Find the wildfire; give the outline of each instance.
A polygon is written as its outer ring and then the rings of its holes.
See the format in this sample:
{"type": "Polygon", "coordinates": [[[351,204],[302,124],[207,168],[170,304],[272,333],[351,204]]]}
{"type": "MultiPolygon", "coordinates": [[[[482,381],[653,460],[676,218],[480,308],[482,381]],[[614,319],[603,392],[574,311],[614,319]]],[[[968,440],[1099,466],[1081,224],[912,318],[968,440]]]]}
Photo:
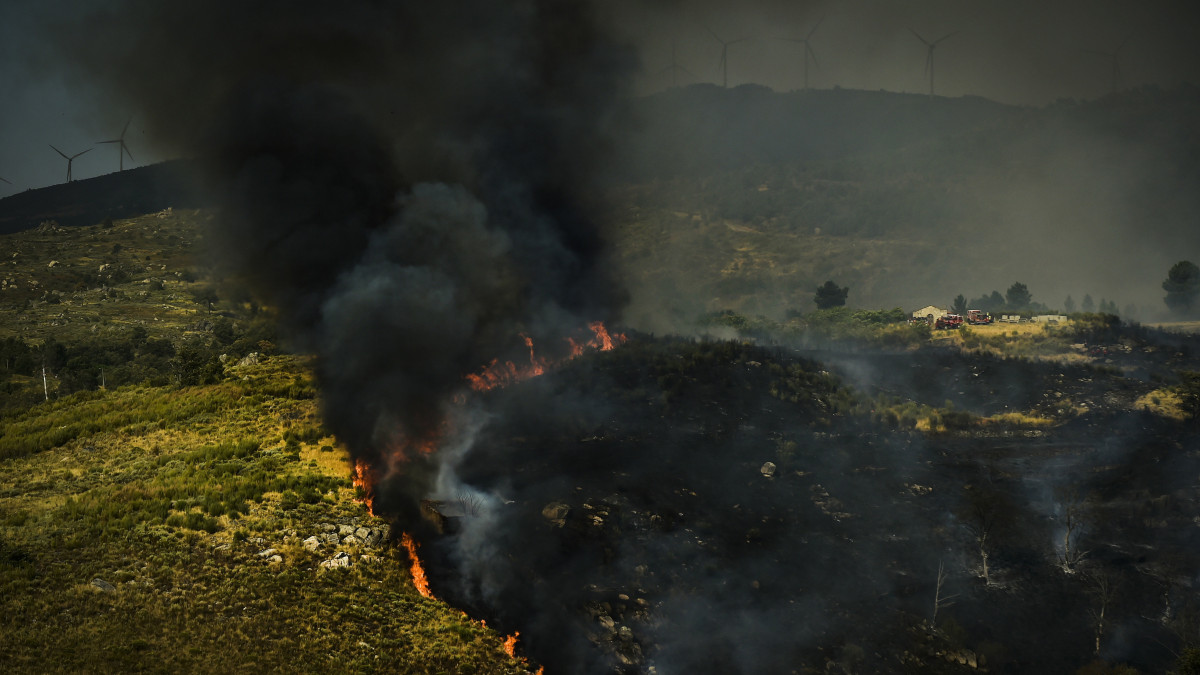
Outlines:
{"type": "Polygon", "coordinates": [[[626,338],[623,334],[610,334],[602,322],[596,321],[587,325],[595,336],[581,343],[572,338],[566,338],[571,354],[558,362],[536,355],[532,339],[523,334],[521,336],[529,350],[529,365],[518,365],[511,361],[502,362],[495,358],[477,374],[469,374],[466,378],[471,388],[476,391],[483,392],[544,374],[546,370],[562,362],[579,356],[588,348],[604,351],[612,350],[617,345],[625,342],[626,338]]]}
{"type": "Polygon", "coordinates": [[[367,506],[368,511],[372,516],[376,515],[373,506],[374,499],[373,480],[371,477],[370,467],[361,459],[356,460],[352,474],[352,482],[355,487],[361,489],[364,496],[359,501],[367,506]]]}
{"type": "Polygon", "coordinates": [[[517,658],[516,653],[516,647],[520,633],[517,631],[506,637],[503,643],[503,648],[506,654],[512,658],[517,658]]]}
{"type": "Polygon", "coordinates": [[[417,544],[408,533],[402,533],[401,539],[401,543],[407,551],[411,561],[411,574],[414,585],[419,593],[424,597],[432,599],[433,597],[424,569],[417,554],[417,544]]]}

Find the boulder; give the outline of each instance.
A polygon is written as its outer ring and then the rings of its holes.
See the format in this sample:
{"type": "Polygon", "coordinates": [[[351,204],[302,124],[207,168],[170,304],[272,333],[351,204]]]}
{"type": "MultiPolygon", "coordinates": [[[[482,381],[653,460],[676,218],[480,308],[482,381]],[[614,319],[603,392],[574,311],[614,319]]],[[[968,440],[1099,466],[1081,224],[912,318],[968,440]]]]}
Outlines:
{"type": "Polygon", "coordinates": [[[318,550],[321,545],[321,541],[315,535],[303,540],[302,544],[305,549],[309,551],[314,551],[318,550]]]}
{"type": "Polygon", "coordinates": [[[344,537],[349,536],[354,534],[356,530],[356,526],[349,524],[340,524],[338,531],[339,536],[344,537]]]}
{"type": "Polygon", "coordinates": [[[372,530],[368,528],[364,527],[358,527],[355,531],[355,535],[358,539],[366,541],[372,534],[372,530]]]}
{"type": "Polygon", "coordinates": [[[240,360],[238,363],[239,366],[247,366],[258,365],[260,361],[260,356],[258,352],[251,352],[240,360]]]}
{"type": "Polygon", "coordinates": [[[116,588],[110,583],[100,578],[94,578],[90,583],[91,586],[96,588],[105,593],[111,593],[116,591],[116,588]]]}
{"type": "Polygon", "coordinates": [[[555,501],[548,504],[543,508],[542,513],[543,517],[556,527],[564,527],[566,518],[570,511],[570,506],[562,502],[555,501]]]}
{"type": "Polygon", "coordinates": [[[342,539],[342,544],[348,546],[357,545],[361,543],[359,538],[352,534],[347,536],[342,539]]]}
{"type": "Polygon", "coordinates": [[[334,558],[321,562],[320,566],[327,569],[340,568],[348,567],[350,564],[350,560],[347,553],[343,552],[339,552],[334,558]]]}
{"type": "Polygon", "coordinates": [[[777,468],[775,463],[768,461],[760,467],[760,472],[764,477],[771,478],[775,475],[777,468]]]}
{"type": "Polygon", "coordinates": [[[267,563],[275,564],[282,563],[283,557],[277,554],[272,556],[267,559],[267,563]]]}
{"type": "Polygon", "coordinates": [[[276,551],[274,548],[269,548],[260,551],[257,553],[258,557],[265,558],[275,555],[276,551]]]}
{"type": "Polygon", "coordinates": [[[332,532],[327,532],[318,536],[323,542],[332,546],[336,546],[341,542],[337,534],[332,532]]]}

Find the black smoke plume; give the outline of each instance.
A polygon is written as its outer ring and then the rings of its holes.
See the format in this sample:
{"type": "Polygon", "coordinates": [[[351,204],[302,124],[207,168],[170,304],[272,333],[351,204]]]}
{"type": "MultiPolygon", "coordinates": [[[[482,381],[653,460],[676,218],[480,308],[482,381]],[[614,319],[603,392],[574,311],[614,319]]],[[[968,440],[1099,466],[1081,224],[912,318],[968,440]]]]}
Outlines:
{"type": "Polygon", "coordinates": [[[63,33],[62,45],[85,80],[120,100],[138,104],[137,116],[162,147],[198,157],[222,209],[213,237],[223,270],[248,282],[278,309],[298,347],[316,351],[327,424],[382,481],[384,507],[412,524],[437,460],[414,449],[444,435],[445,405],[464,388],[465,376],[524,347],[523,335],[550,346],[591,321],[613,319],[624,297],[601,263],[603,248],[587,203],[633,60],[589,2],[447,3],[206,2],[83,4],[63,33]]]}

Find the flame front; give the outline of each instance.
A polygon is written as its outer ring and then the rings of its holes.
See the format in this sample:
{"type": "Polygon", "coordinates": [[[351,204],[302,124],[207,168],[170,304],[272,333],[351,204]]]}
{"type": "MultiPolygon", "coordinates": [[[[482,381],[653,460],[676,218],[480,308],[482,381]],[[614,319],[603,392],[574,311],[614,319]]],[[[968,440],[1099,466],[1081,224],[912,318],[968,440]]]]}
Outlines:
{"type": "Polygon", "coordinates": [[[511,361],[502,362],[495,358],[477,374],[467,374],[466,379],[470,387],[475,391],[484,392],[544,374],[550,368],[579,356],[588,348],[600,351],[610,351],[627,340],[623,334],[611,335],[601,321],[588,323],[588,327],[595,335],[583,343],[570,338],[566,338],[571,354],[558,362],[536,355],[532,339],[526,335],[520,334],[529,350],[529,364],[519,366],[511,361]]]}
{"type": "Polygon", "coordinates": [[[411,574],[415,588],[423,597],[432,599],[433,595],[430,589],[427,577],[419,558],[417,554],[417,544],[408,533],[402,533],[401,539],[401,543],[407,551],[411,561],[411,574]]]}
{"type": "Polygon", "coordinates": [[[374,481],[372,477],[370,468],[361,458],[355,461],[352,476],[352,482],[355,487],[360,489],[363,495],[361,499],[356,499],[367,506],[368,511],[372,516],[376,515],[374,508],[374,489],[373,485],[374,481]]]}
{"type": "Polygon", "coordinates": [[[512,634],[506,637],[503,643],[503,648],[506,654],[512,658],[517,658],[516,653],[516,647],[520,633],[518,630],[512,634]]]}

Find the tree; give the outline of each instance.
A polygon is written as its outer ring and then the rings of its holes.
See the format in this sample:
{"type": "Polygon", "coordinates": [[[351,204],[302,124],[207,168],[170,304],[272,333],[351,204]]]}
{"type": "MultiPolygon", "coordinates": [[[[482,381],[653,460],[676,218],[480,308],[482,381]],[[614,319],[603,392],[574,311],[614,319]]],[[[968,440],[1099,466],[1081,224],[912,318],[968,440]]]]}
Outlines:
{"type": "Polygon", "coordinates": [[[193,297],[198,304],[205,305],[210,314],[214,304],[220,301],[215,289],[208,287],[203,287],[193,292],[193,297]]]}
{"type": "Polygon", "coordinates": [[[1064,310],[1068,313],[1073,313],[1076,308],[1076,304],[1072,297],[1069,294],[1063,304],[1064,310]]]}
{"type": "Polygon", "coordinates": [[[968,308],[967,301],[965,297],[961,294],[957,295],[952,302],[952,311],[956,314],[965,314],[968,308]]]}
{"type": "Polygon", "coordinates": [[[838,287],[832,280],[828,280],[821,286],[817,288],[814,301],[819,309],[827,309],[845,305],[849,290],[849,287],[838,287]]]}
{"type": "Polygon", "coordinates": [[[980,560],[980,575],[986,585],[990,585],[990,572],[989,561],[998,539],[1003,537],[1004,532],[1016,509],[1005,493],[986,483],[976,485],[968,485],[964,491],[966,499],[959,514],[962,521],[974,540],[980,560]]]}
{"type": "Polygon", "coordinates": [[[1013,310],[1027,309],[1032,301],[1032,295],[1025,284],[1016,281],[1007,291],[1005,295],[1006,305],[1013,310]]]}
{"type": "Polygon", "coordinates": [[[1200,269],[1192,262],[1186,260],[1175,263],[1169,271],[1167,279],[1161,285],[1167,294],[1163,299],[1171,311],[1179,313],[1190,311],[1196,306],[1196,302],[1200,295],[1200,269]]]}
{"type": "Polygon", "coordinates": [[[1084,312],[1090,313],[1095,311],[1095,303],[1090,294],[1085,294],[1085,295],[1081,304],[1081,310],[1084,312]]]}
{"type": "Polygon", "coordinates": [[[1188,371],[1181,371],[1179,375],[1181,382],[1176,388],[1181,407],[1191,420],[1200,419],[1200,372],[1188,371]]]}

